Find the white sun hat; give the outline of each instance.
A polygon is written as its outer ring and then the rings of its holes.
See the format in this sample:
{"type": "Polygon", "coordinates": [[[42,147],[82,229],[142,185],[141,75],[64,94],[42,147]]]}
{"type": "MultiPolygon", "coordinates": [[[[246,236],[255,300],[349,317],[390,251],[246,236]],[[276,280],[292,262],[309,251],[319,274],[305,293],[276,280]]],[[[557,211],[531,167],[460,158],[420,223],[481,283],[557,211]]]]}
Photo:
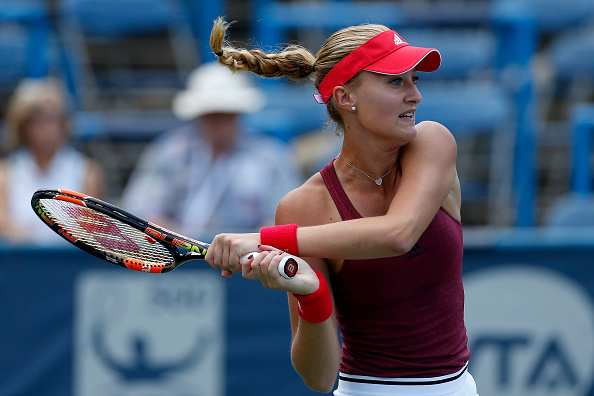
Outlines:
{"type": "Polygon", "coordinates": [[[261,109],[265,102],[264,94],[251,84],[250,78],[243,72],[233,72],[217,62],[212,62],[200,66],[191,73],[188,79],[187,88],[174,96],[172,106],[173,112],[179,119],[190,120],[205,114],[214,113],[244,113],[255,112],[261,109]]]}

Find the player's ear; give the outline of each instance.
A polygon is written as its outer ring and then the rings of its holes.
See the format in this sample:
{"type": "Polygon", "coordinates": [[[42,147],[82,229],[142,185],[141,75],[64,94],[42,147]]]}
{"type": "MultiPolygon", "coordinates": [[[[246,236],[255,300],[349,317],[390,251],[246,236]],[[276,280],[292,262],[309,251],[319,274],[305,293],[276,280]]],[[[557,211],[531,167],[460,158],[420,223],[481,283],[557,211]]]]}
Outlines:
{"type": "Polygon", "coordinates": [[[335,87],[333,91],[333,98],[335,102],[337,107],[343,110],[347,111],[351,111],[352,107],[355,106],[355,101],[352,92],[346,87],[341,85],[335,87]]]}

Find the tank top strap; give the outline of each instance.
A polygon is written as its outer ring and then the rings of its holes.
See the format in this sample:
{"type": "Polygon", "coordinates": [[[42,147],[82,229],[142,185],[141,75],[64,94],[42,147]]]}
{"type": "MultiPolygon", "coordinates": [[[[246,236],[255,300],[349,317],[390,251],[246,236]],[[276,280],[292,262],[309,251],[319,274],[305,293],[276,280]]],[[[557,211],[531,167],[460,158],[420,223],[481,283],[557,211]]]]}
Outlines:
{"type": "Polygon", "coordinates": [[[360,218],[362,217],[351,202],[339,181],[334,165],[334,158],[320,172],[320,173],[333,200],[340,214],[343,221],[360,218]]]}

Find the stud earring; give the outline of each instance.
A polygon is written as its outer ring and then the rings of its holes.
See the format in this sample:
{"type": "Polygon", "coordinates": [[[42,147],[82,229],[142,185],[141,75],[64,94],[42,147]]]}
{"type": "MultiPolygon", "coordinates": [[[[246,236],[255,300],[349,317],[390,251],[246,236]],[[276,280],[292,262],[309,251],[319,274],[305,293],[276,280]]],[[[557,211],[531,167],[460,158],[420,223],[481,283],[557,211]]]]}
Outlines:
{"type": "Polygon", "coordinates": [[[352,111],[355,111],[356,110],[356,106],[352,106],[351,110],[352,108],[352,111]]]}

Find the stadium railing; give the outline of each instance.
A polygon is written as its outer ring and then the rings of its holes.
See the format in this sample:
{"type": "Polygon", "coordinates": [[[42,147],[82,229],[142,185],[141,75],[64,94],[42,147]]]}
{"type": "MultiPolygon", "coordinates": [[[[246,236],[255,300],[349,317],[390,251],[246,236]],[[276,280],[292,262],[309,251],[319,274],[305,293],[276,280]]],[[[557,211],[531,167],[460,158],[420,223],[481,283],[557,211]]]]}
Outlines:
{"type": "Polygon", "coordinates": [[[573,154],[572,177],[572,191],[577,194],[586,195],[592,193],[592,168],[590,158],[592,157],[594,130],[594,103],[585,103],[575,107],[572,113],[571,119],[573,132],[573,154]]]}

